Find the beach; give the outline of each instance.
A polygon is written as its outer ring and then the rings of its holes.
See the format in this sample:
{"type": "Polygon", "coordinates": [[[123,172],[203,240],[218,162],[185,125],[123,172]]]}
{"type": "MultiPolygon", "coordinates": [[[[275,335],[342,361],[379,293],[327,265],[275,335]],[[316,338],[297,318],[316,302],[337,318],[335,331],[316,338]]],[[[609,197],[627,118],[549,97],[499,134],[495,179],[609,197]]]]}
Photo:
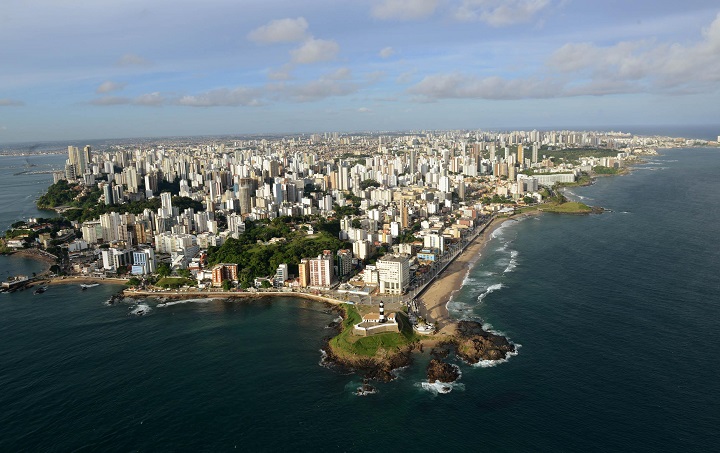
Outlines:
{"type": "Polygon", "coordinates": [[[484,231],[448,266],[422,294],[418,299],[420,314],[425,317],[428,321],[436,324],[437,334],[450,336],[456,333],[456,321],[450,316],[447,305],[453,296],[462,286],[467,273],[476,263],[480,259],[482,250],[490,238],[491,234],[505,222],[510,221],[515,221],[519,218],[529,215],[537,215],[533,212],[511,217],[496,217],[486,226],[484,231]]]}

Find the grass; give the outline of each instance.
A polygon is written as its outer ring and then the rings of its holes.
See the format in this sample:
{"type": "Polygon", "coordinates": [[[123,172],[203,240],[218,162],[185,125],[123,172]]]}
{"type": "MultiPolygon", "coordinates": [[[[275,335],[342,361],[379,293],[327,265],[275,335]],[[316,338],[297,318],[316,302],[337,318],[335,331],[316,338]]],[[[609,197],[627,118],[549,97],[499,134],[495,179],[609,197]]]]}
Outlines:
{"type": "Polygon", "coordinates": [[[389,332],[365,337],[361,337],[353,335],[353,326],[361,321],[361,317],[358,311],[352,306],[346,307],[346,316],[343,322],[343,331],[329,342],[337,354],[347,354],[365,357],[376,357],[380,351],[394,352],[418,340],[419,338],[412,329],[405,312],[397,312],[396,315],[400,324],[401,333],[393,333],[389,332]]]}
{"type": "Polygon", "coordinates": [[[192,285],[196,282],[194,280],[182,277],[164,277],[157,282],[156,285],[157,286],[165,288],[171,287],[172,288],[180,287],[186,285],[192,285]]]}
{"type": "Polygon", "coordinates": [[[549,203],[543,206],[542,206],[541,210],[545,212],[564,213],[579,214],[584,213],[588,213],[592,212],[592,208],[582,203],[578,202],[566,202],[561,204],[555,203],[549,203]]]}

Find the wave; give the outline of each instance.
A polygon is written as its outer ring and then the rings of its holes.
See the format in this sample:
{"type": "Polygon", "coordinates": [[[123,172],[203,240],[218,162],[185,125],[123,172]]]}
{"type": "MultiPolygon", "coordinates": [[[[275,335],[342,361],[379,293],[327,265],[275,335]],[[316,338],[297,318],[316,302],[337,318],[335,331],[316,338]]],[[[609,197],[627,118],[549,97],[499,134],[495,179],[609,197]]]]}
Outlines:
{"type": "Polygon", "coordinates": [[[445,383],[438,381],[432,383],[427,381],[423,381],[416,384],[420,388],[433,394],[433,395],[444,394],[450,393],[453,390],[465,391],[465,385],[456,381],[452,383],[445,383]]]}
{"type": "Polygon", "coordinates": [[[512,251],[511,252],[511,258],[507,266],[503,272],[503,273],[512,272],[517,266],[517,259],[516,259],[519,253],[518,251],[514,250],[512,251]]]}
{"type": "Polygon", "coordinates": [[[485,368],[497,366],[499,364],[508,362],[510,358],[519,355],[518,348],[522,345],[514,344],[516,350],[512,352],[508,352],[505,358],[497,360],[481,360],[477,363],[472,365],[473,367],[480,368],[485,368]]]}
{"type": "Polygon", "coordinates": [[[486,290],[477,297],[477,302],[482,302],[485,297],[486,297],[493,292],[499,290],[503,288],[503,284],[502,283],[498,283],[496,284],[490,285],[486,290]]]}
{"type": "Polygon", "coordinates": [[[148,304],[144,303],[140,303],[129,312],[129,315],[140,316],[142,316],[148,314],[151,310],[150,306],[148,304]]]}
{"type": "Polygon", "coordinates": [[[195,299],[189,299],[173,301],[166,302],[162,302],[156,305],[156,308],[162,308],[171,306],[175,305],[191,303],[207,303],[216,300],[220,300],[222,299],[210,298],[199,298],[195,299]]]}

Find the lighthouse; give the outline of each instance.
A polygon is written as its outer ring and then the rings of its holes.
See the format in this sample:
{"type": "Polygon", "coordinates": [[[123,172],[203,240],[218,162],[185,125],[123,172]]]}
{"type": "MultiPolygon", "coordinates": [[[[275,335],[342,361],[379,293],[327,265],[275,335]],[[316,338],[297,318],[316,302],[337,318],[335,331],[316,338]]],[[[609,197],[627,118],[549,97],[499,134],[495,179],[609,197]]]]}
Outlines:
{"type": "Polygon", "coordinates": [[[385,302],[381,301],[379,307],[379,323],[385,323],[386,321],[386,319],[384,313],[384,303],[385,302]]]}

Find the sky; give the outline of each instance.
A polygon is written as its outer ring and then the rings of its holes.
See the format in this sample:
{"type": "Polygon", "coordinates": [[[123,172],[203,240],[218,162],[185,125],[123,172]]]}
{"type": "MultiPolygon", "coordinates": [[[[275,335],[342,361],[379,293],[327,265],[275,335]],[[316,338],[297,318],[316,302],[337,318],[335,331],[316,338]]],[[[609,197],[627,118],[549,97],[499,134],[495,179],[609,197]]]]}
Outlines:
{"type": "Polygon", "coordinates": [[[619,125],[720,124],[720,7],[717,0],[603,0],[203,0],[4,0],[0,13],[0,143],[81,139],[267,133],[380,131],[433,129],[562,128],[619,125]]]}

